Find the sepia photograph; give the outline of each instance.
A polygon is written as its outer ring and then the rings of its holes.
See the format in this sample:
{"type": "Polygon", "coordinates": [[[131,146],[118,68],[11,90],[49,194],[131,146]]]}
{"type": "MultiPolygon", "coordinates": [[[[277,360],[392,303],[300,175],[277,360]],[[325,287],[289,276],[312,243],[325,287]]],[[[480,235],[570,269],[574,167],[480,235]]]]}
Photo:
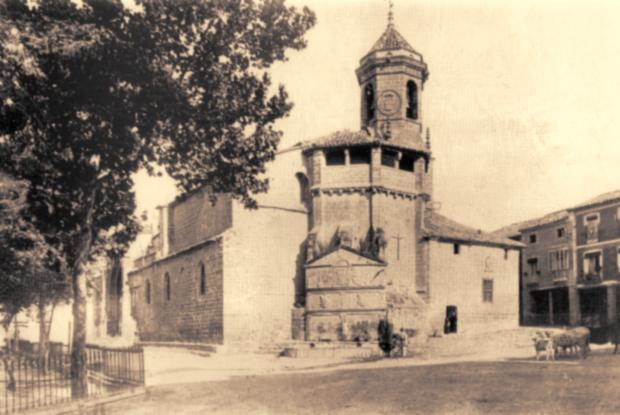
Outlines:
{"type": "Polygon", "coordinates": [[[480,414],[620,414],[620,131],[617,126],[620,110],[620,2],[603,0],[0,0],[0,415],[243,414],[267,415],[480,414]]]}

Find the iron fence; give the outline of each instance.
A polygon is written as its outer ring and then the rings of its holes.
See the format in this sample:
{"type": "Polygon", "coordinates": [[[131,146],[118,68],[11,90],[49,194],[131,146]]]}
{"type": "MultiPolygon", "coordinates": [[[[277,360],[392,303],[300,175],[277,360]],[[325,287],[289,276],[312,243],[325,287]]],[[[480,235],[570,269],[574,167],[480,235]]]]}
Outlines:
{"type": "MultiPolygon", "coordinates": [[[[0,415],[10,414],[26,410],[40,408],[70,402],[71,396],[70,353],[60,350],[51,350],[45,360],[33,353],[18,352],[5,355],[2,360],[3,369],[0,373],[0,415]]],[[[144,357],[142,348],[136,347],[116,349],[88,345],[86,351],[87,383],[87,398],[96,397],[144,385],[144,357]]]]}

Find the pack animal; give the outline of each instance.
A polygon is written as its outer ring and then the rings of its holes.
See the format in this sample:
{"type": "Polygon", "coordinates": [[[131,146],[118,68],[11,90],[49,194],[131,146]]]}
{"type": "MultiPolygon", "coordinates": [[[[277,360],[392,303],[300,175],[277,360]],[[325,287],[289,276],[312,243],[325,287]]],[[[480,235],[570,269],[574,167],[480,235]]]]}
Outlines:
{"type": "Polygon", "coordinates": [[[589,350],[590,338],[590,330],[585,327],[577,327],[568,330],[564,330],[561,332],[552,334],[550,337],[551,342],[554,353],[554,359],[558,354],[559,349],[570,350],[574,348],[578,348],[583,359],[585,359],[589,350]]]}
{"type": "Polygon", "coordinates": [[[540,360],[540,358],[544,355],[547,360],[552,360],[555,358],[555,354],[554,350],[552,346],[551,338],[551,334],[549,332],[537,331],[532,338],[533,343],[536,355],[536,360],[540,360]]]}

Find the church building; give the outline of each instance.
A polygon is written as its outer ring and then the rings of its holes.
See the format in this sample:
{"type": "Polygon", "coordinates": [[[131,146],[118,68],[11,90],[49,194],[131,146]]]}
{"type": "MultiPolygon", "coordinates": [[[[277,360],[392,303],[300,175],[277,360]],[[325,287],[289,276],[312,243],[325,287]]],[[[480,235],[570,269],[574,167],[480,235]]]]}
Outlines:
{"type": "Polygon", "coordinates": [[[455,332],[474,332],[519,326],[519,242],[458,224],[436,212],[433,196],[433,165],[435,160],[428,131],[423,118],[424,88],[430,74],[426,62],[395,29],[391,15],[386,30],[363,58],[355,73],[360,87],[360,130],[340,131],[281,150],[267,169],[271,190],[257,196],[258,210],[248,210],[224,194],[212,205],[206,190],[196,191],[160,208],[159,228],[145,256],[138,259],[129,275],[133,314],[140,340],[266,345],[293,340],[328,341],[375,340],[378,322],[385,318],[420,337],[455,332]]]}

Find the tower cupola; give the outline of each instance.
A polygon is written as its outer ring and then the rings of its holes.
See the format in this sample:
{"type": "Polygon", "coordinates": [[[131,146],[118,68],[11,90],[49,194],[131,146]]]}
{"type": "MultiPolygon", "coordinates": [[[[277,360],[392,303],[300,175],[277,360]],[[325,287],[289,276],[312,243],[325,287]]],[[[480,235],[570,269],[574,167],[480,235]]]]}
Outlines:
{"type": "Polygon", "coordinates": [[[385,140],[423,147],[423,129],[421,105],[423,88],[429,74],[427,66],[421,54],[417,52],[395,28],[393,11],[391,2],[387,27],[368,53],[361,59],[359,67],[356,72],[361,91],[361,123],[363,128],[372,129],[385,140]]]}

